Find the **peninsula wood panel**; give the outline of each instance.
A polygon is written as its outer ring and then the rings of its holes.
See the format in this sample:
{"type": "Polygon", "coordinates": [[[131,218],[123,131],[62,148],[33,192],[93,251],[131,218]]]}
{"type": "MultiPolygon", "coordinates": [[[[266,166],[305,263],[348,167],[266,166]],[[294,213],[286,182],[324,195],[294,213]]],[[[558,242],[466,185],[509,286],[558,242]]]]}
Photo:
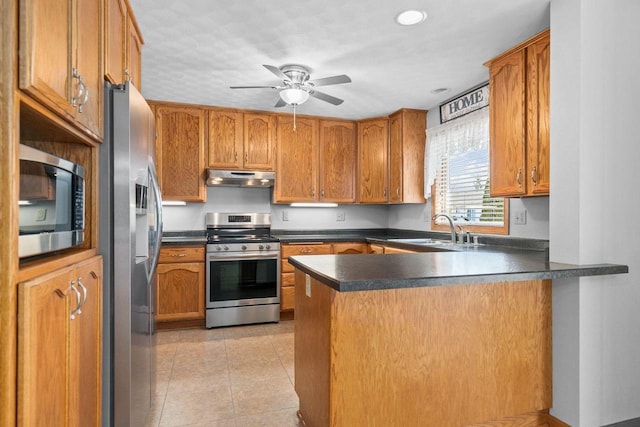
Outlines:
{"type": "Polygon", "coordinates": [[[208,110],[208,136],[209,158],[209,166],[214,168],[229,169],[242,169],[243,161],[243,114],[235,111],[217,110],[208,110]]]}
{"type": "Polygon", "coordinates": [[[305,275],[296,269],[296,322],[303,326],[296,329],[296,390],[299,394],[302,416],[311,426],[394,426],[400,419],[405,426],[481,425],[522,426],[521,420],[507,418],[523,414],[546,411],[551,405],[551,281],[527,281],[340,293],[311,278],[311,297],[305,296],[305,275]],[[328,383],[329,403],[323,402],[328,383]]]}
{"type": "Polygon", "coordinates": [[[318,120],[297,117],[295,130],[292,116],[279,116],[277,123],[277,169],[274,193],[274,201],[281,203],[303,202],[314,201],[318,199],[317,187],[318,177],[318,120]]]}
{"type": "Polygon", "coordinates": [[[388,143],[389,139],[388,130],[388,120],[387,118],[362,121],[358,123],[358,201],[361,203],[386,203],[388,200],[388,143]]]}
{"type": "Polygon", "coordinates": [[[356,163],[357,148],[354,122],[332,121],[320,121],[320,169],[319,173],[320,181],[320,201],[340,203],[354,203],[356,199],[356,163]]]}
{"type": "Polygon", "coordinates": [[[197,201],[205,201],[206,195],[204,178],[205,160],[205,121],[203,109],[186,107],[170,106],[159,104],[156,108],[156,127],[158,132],[156,145],[158,177],[164,200],[197,201]]]}
{"type": "Polygon", "coordinates": [[[528,192],[534,195],[549,195],[550,186],[549,182],[550,178],[550,158],[549,117],[550,95],[550,39],[548,31],[540,40],[527,47],[527,100],[527,170],[528,192]]]}
{"type": "Polygon", "coordinates": [[[525,150],[525,113],[526,109],[525,98],[525,70],[526,64],[524,50],[490,64],[490,165],[491,196],[516,195],[522,195],[526,193],[525,181],[526,177],[525,150]]]}
{"type": "Polygon", "coordinates": [[[243,118],[244,162],[243,167],[248,170],[253,170],[272,171],[275,167],[276,145],[276,130],[277,128],[276,117],[273,115],[250,113],[244,113],[243,118]]]}

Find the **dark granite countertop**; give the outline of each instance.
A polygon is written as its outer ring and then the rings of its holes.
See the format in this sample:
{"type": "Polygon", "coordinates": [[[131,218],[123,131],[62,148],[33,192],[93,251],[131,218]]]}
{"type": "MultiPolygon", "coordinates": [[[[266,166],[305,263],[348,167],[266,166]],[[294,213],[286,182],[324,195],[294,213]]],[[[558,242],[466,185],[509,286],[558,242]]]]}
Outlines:
{"type": "Polygon", "coordinates": [[[465,284],[476,284],[506,281],[516,281],[628,273],[628,267],[624,265],[607,264],[589,265],[577,265],[547,262],[544,251],[512,250],[507,252],[470,247],[466,249],[447,252],[434,252],[403,254],[365,255],[321,255],[289,257],[289,262],[297,268],[340,292],[465,284]]]}
{"type": "Polygon", "coordinates": [[[163,232],[161,243],[165,246],[178,245],[206,245],[207,239],[204,231],[196,230],[198,231],[181,231],[163,232]]]}

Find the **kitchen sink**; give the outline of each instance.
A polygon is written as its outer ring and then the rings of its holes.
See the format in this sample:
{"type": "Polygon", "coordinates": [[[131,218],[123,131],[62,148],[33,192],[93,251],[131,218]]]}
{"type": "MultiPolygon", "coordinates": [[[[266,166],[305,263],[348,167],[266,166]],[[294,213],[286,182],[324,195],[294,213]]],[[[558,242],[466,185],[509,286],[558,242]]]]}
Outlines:
{"type": "Polygon", "coordinates": [[[399,238],[395,239],[388,239],[389,242],[404,243],[410,244],[427,245],[438,245],[447,243],[447,241],[437,240],[432,239],[428,238],[399,238]]]}

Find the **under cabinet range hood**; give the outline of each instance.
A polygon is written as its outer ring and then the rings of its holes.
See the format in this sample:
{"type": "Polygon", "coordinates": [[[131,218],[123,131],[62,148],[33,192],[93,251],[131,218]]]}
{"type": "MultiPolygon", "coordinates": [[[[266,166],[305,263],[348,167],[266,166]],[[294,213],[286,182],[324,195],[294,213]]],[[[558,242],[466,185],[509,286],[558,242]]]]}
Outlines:
{"type": "Polygon", "coordinates": [[[226,170],[208,169],[207,186],[226,186],[230,187],[265,188],[273,187],[275,178],[275,172],[257,171],[240,171],[226,170]]]}

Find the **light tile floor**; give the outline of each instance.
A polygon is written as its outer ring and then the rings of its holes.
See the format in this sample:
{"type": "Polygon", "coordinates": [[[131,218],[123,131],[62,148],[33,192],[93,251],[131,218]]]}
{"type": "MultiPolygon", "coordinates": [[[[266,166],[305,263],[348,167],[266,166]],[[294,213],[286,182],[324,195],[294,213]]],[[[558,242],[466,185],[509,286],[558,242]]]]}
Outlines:
{"type": "Polygon", "coordinates": [[[298,399],[294,389],[294,321],[282,321],[277,324],[252,325],[213,329],[197,329],[174,331],[159,331],[157,337],[157,349],[156,394],[147,426],[171,427],[182,426],[205,427],[299,427],[296,412],[298,408],[298,399]]]}

